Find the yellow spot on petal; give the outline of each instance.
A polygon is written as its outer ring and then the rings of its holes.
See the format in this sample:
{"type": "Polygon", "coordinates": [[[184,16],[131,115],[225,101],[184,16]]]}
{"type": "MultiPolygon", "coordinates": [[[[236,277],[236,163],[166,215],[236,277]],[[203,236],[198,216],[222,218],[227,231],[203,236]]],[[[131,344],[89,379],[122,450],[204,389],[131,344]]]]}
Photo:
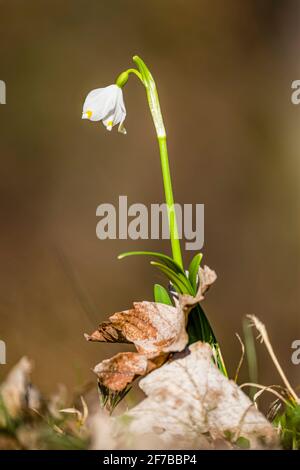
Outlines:
{"type": "Polygon", "coordinates": [[[107,121],[107,126],[106,126],[108,130],[111,130],[113,126],[113,121],[109,121],[108,123],[107,121]]]}
{"type": "Polygon", "coordinates": [[[92,111],[89,110],[84,113],[86,114],[88,119],[90,119],[92,116],[92,111]]]}

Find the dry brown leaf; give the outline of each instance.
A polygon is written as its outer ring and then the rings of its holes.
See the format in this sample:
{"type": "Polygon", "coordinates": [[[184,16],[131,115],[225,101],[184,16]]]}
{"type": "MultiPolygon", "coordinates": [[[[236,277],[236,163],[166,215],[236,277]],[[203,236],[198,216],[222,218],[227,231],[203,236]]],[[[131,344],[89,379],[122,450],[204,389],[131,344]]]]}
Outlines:
{"type": "Polygon", "coordinates": [[[98,341],[121,342],[134,343],[138,352],[147,356],[152,357],[163,352],[180,351],[186,346],[188,339],[185,327],[185,317],[183,310],[180,306],[175,307],[158,303],[145,301],[141,302],[135,302],[132,309],[116,313],[109,317],[109,322],[102,323],[96,331],[90,336],[86,335],[86,339],[90,341],[98,341]]]}
{"type": "Polygon", "coordinates": [[[121,342],[134,343],[138,353],[121,353],[107,360],[103,361],[94,368],[101,384],[113,391],[121,391],[137,377],[145,375],[165,362],[171,353],[183,351],[188,343],[188,336],[186,330],[186,325],[189,312],[199,301],[203,300],[205,293],[216,278],[216,273],[206,266],[199,270],[199,288],[196,296],[180,295],[175,301],[176,305],[172,306],[159,303],[145,301],[141,302],[135,302],[132,309],[115,313],[109,317],[109,321],[102,323],[97,330],[90,335],[84,335],[88,341],[107,342],[121,342]]]}
{"type": "Polygon", "coordinates": [[[188,338],[185,327],[186,320],[183,308],[179,304],[175,307],[157,303],[144,301],[134,303],[134,308],[126,311],[116,313],[109,318],[110,322],[105,322],[87,339],[94,341],[105,341],[109,338],[124,338],[128,342],[133,342],[138,352],[132,352],[120,353],[107,360],[102,361],[94,369],[101,384],[113,391],[121,391],[137,377],[146,375],[150,371],[159,366],[167,359],[169,353],[183,350],[187,344],[188,338]]]}
{"type": "Polygon", "coordinates": [[[113,323],[113,321],[107,321],[109,322],[104,322],[99,326],[97,330],[90,335],[86,334],[84,335],[87,341],[102,342],[111,342],[116,343],[114,342],[125,343],[132,343],[124,335],[120,327],[117,322],[113,323]]]}
{"type": "Polygon", "coordinates": [[[276,430],[272,426],[234,382],[222,375],[212,361],[212,351],[209,344],[198,342],[190,346],[187,354],[162,366],[140,381],[140,387],[148,397],[126,414],[129,419],[129,431],[136,435],[141,433],[159,435],[163,442],[171,447],[179,442],[181,447],[192,448],[207,448],[221,442],[229,441],[233,446],[239,444],[239,438],[249,443],[252,448],[276,447],[278,443],[276,430]]]}
{"type": "Polygon", "coordinates": [[[127,310],[115,313],[109,317],[109,321],[102,323],[97,330],[90,335],[84,335],[88,341],[109,342],[134,343],[139,353],[152,357],[162,352],[171,352],[183,350],[189,340],[185,328],[188,314],[193,307],[199,302],[204,299],[204,295],[216,279],[216,273],[205,265],[204,268],[199,268],[199,288],[196,296],[186,295],[180,295],[175,307],[159,303],[145,301],[141,302],[135,302],[132,309],[127,310]]]}
{"type": "Polygon", "coordinates": [[[134,343],[138,352],[130,352],[120,353],[107,360],[102,361],[94,369],[101,384],[113,391],[121,391],[137,377],[146,375],[150,371],[159,366],[166,360],[170,352],[180,351],[184,349],[188,341],[185,325],[186,321],[184,312],[180,305],[175,307],[157,303],[146,302],[135,302],[133,309],[116,313],[109,318],[109,322],[104,323],[87,339],[93,341],[111,341],[114,337],[118,341],[134,343]]]}
{"type": "Polygon", "coordinates": [[[142,354],[133,352],[125,352],[123,353],[119,353],[111,358],[103,361],[94,367],[94,372],[96,373],[101,384],[113,391],[121,391],[137,377],[146,375],[148,373],[161,365],[169,355],[161,355],[153,359],[150,359],[146,356],[142,354]]]}

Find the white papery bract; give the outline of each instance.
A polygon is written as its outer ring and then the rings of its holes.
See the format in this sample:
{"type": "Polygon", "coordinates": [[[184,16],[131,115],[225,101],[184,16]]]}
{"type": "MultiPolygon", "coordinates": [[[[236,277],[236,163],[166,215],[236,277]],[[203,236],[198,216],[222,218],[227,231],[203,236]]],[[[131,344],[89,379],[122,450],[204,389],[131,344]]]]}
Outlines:
{"type": "Polygon", "coordinates": [[[106,87],[92,90],[87,96],[83,106],[82,119],[88,119],[92,121],[102,121],[107,130],[111,131],[114,125],[119,125],[118,130],[120,132],[126,134],[126,131],[123,124],[126,116],[126,111],[124,102],[122,89],[118,86],[114,84],[106,87]]]}

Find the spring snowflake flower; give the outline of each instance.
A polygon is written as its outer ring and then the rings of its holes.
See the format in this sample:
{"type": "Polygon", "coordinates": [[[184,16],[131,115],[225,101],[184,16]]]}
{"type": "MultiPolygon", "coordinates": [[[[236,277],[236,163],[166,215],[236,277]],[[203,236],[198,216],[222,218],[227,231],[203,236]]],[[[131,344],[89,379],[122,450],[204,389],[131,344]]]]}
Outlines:
{"type": "Polygon", "coordinates": [[[126,111],[124,103],[122,88],[114,84],[106,87],[92,90],[86,97],[83,107],[82,119],[88,119],[92,121],[102,121],[107,130],[111,131],[114,126],[119,124],[118,131],[126,135],[126,130],[123,124],[126,116],[126,111]]]}

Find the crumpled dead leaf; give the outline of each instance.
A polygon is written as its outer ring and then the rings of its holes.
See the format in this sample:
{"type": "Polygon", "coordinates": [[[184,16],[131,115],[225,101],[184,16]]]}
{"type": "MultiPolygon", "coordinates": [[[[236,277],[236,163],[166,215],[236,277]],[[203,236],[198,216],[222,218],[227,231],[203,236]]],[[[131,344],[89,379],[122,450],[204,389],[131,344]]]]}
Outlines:
{"type": "Polygon", "coordinates": [[[217,368],[212,360],[212,351],[209,344],[198,342],[190,346],[185,355],[177,358],[159,368],[140,381],[140,387],[148,397],[127,413],[128,423],[128,432],[135,434],[159,435],[163,442],[171,448],[179,444],[180,448],[209,448],[220,447],[220,442],[229,443],[234,447],[238,447],[241,442],[257,449],[266,447],[270,448],[278,446],[278,440],[276,431],[250,400],[233,381],[226,378],[217,368]]]}
{"type": "Polygon", "coordinates": [[[216,272],[205,265],[204,268],[200,267],[198,272],[199,282],[198,290],[195,298],[190,295],[185,295],[179,296],[182,306],[182,308],[188,312],[198,303],[205,299],[205,295],[213,283],[216,281],[217,277],[216,272]]]}
{"type": "Polygon", "coordinates": [[[86,335],[86,339],[90,341],[111,342],[120,342],[133,343],[139,353],[147,355],[149,357],[153,357],[163,352],[178,351],[183,349],[187,343],[188,339],[185,329],[185,318],[181,306],[175,307],[158,303],[144,301],[142,302],[134,302],[132,309],[116,313],[109,317],[109,322],[102,323],[96,331],[91,336],[86,335]]]}
{"type": "Polygon", "coordinates": [[[111,358],[104,360],[94,367],[94,371],[101,380],[101,382],[104,386],[113,391],[121,391],[137,377],[146,375],[146,374],[163,364],[168,356],[165,354],[161,354],[155,358],[150,359],[145,355],[133,352],[127,352],[123,353],[119,353],[111,358]]]}
{"type": "Polygon", "coordinates": [[[101,384],[113,391],[121,391],[137,377],[145,375],[154,369],[161,366],[168,358],[171,353],[182,351],[188,343],[188,336],[186,330],[188,314],[195,305],[203,299],[206,292],[216,279],[216,273],[206,266],[199,269],[199,288],[196,296],[186,295],[179,295],[175,302],[175,306],[152,302],[135,302],[132,309],[115,313],[95,331],[90,335],[84,335],[88,341],[134,343],[138,353],[120,353],[110,359],[101,362],[94,369],[101,384]]]}

